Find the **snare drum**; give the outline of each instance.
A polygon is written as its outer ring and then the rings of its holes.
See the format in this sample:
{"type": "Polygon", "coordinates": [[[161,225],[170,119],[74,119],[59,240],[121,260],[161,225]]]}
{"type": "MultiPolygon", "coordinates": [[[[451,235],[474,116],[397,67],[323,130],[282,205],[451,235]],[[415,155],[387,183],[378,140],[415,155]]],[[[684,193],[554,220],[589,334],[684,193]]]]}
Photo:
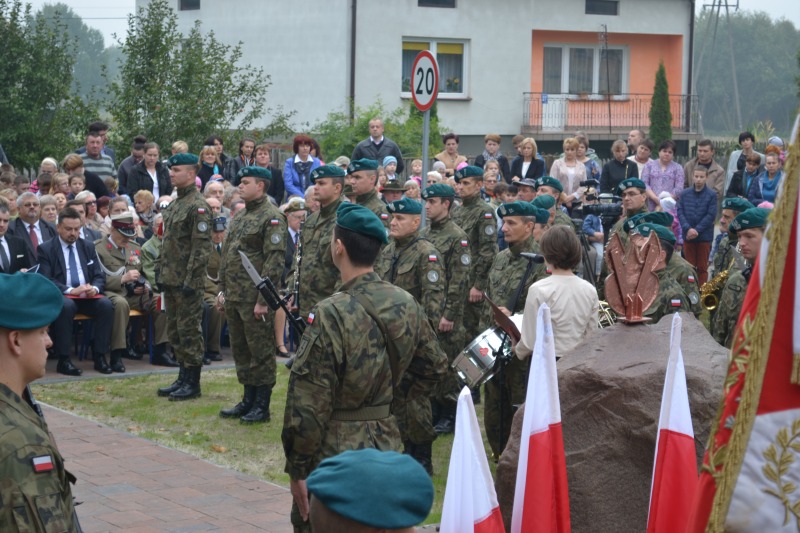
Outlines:
{"type": "MultiPolygon", "coordinates": [[[[478,387],[493,377],[499,368],[495,366],[496,358],[495,353],[500,353],[506,356],[511,356],[511,339],[500,327],[496,326],[486,330],[477,337],[457,356],[452,365],[461,381],[471,388],[478,387]]],[[[522,313],[510,317],[519,330],[522,325],[522,313]]]]}

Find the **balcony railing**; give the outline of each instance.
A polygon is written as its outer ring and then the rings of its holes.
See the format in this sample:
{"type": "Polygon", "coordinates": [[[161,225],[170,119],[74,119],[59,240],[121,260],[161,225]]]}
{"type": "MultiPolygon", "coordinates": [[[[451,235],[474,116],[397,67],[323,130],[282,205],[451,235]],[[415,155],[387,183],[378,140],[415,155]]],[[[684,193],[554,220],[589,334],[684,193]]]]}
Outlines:
{"type": "MultiPolygon", "coordinates": [[[[528,92],[523,94],[524,128],[530,131],[545,132],[570,132],[578,130],[591,131],[622,131],[635,128],[647,128],[650,122],[649,115],[652,98],[650,94],[624,94],[607,96],[599,94],[554,94],[528,92]]],[[[672,125],[673,131],[692,133],[696,132],[696,121],[697,99],[696,95],[669,95],[669,101],[673,118],[672,125]]]]}

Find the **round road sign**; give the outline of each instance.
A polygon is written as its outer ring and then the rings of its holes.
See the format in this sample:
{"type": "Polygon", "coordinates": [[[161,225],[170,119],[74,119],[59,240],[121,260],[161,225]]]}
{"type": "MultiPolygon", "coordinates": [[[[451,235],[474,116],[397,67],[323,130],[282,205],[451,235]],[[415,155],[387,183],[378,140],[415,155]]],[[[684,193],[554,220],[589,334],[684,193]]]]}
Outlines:
{"type": "Polygon", "coordinates": [[[436,99],[438,94],[439,76],[438,64],[436,59],[430,51],[424,50],[417,55],[412,66],[411,81],[411,90],[412,98],[417,108],[423,112],[429,110],[432,106],[436,99]]]}

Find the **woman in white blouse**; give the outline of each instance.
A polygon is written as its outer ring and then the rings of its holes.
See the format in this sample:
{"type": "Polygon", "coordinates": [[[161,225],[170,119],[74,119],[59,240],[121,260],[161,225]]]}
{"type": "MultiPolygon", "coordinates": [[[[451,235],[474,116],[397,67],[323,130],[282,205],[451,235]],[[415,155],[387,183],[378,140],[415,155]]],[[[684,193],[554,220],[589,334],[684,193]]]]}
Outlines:
{"type": "Polygon", "coordinates": [[[559,180],[563,187],[563,192],[568,199],[564,202],[570,210],[574,201],[580,201],[582,197],[582,191],[580,187],[580,183],[586,180],[586,168],[584,164],[579,161],[577,156],[579,145],[579,141],[575,138],[568,138],[563,141],[564,157],[554,161],[550,171],[550,175],[559,180]]]}

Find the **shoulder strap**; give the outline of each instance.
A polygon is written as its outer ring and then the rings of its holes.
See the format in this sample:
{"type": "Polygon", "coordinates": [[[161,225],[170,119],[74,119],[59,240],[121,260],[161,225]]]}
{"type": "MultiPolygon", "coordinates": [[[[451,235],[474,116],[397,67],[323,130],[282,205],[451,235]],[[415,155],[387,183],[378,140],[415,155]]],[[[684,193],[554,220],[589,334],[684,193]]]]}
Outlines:
{"type": "Polygon", "coordinates": [[[385,339],[392,377],[392,385],[395,390],[400,373],[399,366],[399,357],[397,352],[397,348],[389,335],[385,325],[378,315],[376,310],[370,301],[369,301],[362,295],[355,292],[348,292],[364,309],[367,313],[375,322],[381,331],[385,339]]]}

